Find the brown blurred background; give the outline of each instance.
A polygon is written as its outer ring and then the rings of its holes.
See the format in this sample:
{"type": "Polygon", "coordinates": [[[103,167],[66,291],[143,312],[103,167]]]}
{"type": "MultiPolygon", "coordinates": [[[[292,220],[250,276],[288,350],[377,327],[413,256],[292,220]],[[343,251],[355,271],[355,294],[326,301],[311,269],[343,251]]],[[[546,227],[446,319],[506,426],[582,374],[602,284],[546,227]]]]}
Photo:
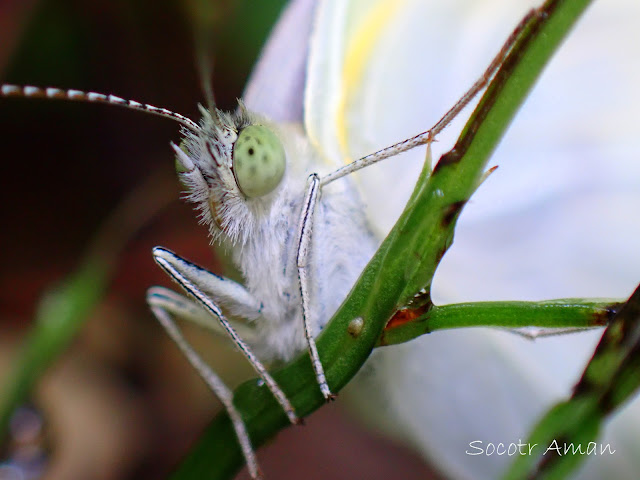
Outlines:
{"type": "MultiPolygon", "coordinates": [[[[119,201],[152,176],[158,186],[151,194],[158,205],[169,204],[150,220],[140,220],[140,227],[117,262],[115,278],[107,296],[65,355],[55,363],[39,384],[31,400],[45,418],[33,441],[46,448],[45,479],[163,479],[220,407],[147,311],[143,295],[150,284],[171,285],[151,259],[150,250],[154,245],[164,245],[203,265],[218,268],[203,227],[199,226],[190,206],[180,201],[169,142],[179,140],[177,125],[169,121],[116,108],[63,102],[4,99],[0,101],[0,131],[3,168],[0,209],[0,382],[31,323],[42,293],[73,271],[92,236],[119,201]]],[[[158,105],[197,118],[197,103],[202,100],[194,59],[192,12],[203,7],[196,2],[160,1],[1,0],[0,5],[0,75],[3,82],[95,90],[158,105]]],[[[304,427],[286,430],[258,453],[266,478],[369,478],[431,478],[426,466],[411,452],[365,431],[350,419],[339,402],[314,414],[304,427]]],[[[261,45],[284,2],[210,1],[206,5],[203,28],[214,31],[215,91],[220,108],[233,109],[261,45]]],[[[220,341],[191,335],[199,348],[228,382],[236,383],[251,374],[246,362],[220,341]]]]}

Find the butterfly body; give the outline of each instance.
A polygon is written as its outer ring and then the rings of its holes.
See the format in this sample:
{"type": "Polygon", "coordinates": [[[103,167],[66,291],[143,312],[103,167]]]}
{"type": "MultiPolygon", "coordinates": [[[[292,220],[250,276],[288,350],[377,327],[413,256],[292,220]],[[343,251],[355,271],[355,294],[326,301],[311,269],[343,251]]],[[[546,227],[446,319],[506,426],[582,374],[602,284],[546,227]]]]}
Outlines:
{"type": "MultiPolygon", "coordinates": [[[[232,316],[248,325],[251,331],[247,342],[259,357],[268,360],[288,360],[306,347],[302,316],[296,253],[299,240],[298,230],[309,174],[324,174],[328,169],[308,141],[301,127],[295,124],[275,126],[260,116],[247,112],[241,104],[238,114],[229,115],[216,111],[212,116],[205,112],[201,132],[187,133],[182,151],[187,152],[188,159],[178,155],[178,162],[184,164],[179,176],[187,189],[187,198],[195,203],[214,240],[224,244],[243,277],[243,285],[257,307],[253,312],[238,308],[234,302],[220,302],[232,316]],[[283,146],[286,159],[286,170],[280,183],[271,193],[250,199],[240,190],[234,170],[234,145],[238,145],[240,132],[256,125],[264,126],[276,135],[283,146]]],[[[308,267],[314,281],[311,285],[308,320],[315,335],[321,331],[344,298],[374,251],[378,242],[369,229],[361,202],[352,180],[346,178],[322,190],[316,209],[308,267]]],[[[263,161],[262,140],[249,139],[255,147],[251,152],[259,166],[263,161]]]]}

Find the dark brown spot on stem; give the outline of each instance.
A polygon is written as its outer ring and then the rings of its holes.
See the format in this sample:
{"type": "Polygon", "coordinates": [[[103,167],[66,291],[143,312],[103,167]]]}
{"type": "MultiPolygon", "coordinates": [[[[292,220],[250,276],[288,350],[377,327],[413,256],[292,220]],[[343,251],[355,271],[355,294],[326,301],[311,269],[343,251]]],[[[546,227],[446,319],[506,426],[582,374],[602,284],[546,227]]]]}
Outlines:
{"type": "Polygon", "coordinates": [[[460,152],[454,147],[453,149],[446,153],[441,156],[438,162],[435,166],[431,175],[435,175],[444,167],[456,164],[462,159],[462,153],[460,152]]]}
{"type": "Polygon", "coordinates": [[[624,304],[619,302],[608,305],[602,309],[593,314],[593,326],[607,326],[610,322],[620,309],[622,306],[624,304]]]}
{"type": "Polygon", "coordinates": [[[449,228],[454,221],[455,220],[466,203],[466,200],[460,200],[462,201],[455,202],[445,207],[445,210],[441,222],[442,228],[449,228]]]}

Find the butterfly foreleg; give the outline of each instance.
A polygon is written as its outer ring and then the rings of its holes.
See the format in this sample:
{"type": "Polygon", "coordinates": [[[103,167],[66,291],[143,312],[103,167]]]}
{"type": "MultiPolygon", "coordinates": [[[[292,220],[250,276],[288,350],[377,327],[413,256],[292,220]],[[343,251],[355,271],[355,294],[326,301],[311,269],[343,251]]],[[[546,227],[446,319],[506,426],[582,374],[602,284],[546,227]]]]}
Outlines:
{"type": "MultiPolygon", "coordinates": [[[[291,423],[297,424],[299,420],[289,400],[262,363],[251,350],[248,345],[240,336],[223,313],[220,307],[211,297],[217,295],[212,290],[212,284],[206,281],[214,279],[220,280],[221,278],[191,263],[169,251],[157,246],[153,251],[154,260],[171,278],[205,310],[217,320],[221,326],[231,338],[234,343],[249,361],[256,372],[265,383],[285,412],[291,423]]],[[[197,355],[192,348],[191,356],[197,355]]],[[[234,284],[239,288],[244,288],[239,285],[234,284]]]]}
{"type": "Polygon", "coordinates": [[[302,208],[298,234],[298,245],[296,257],[302,309],[302,314],[305,334],[317,382],[324,397],[328,400],[336,398],[331,392],[327,383],[323,367],[319,357],[310,318],[309,300],[310,302],[308,266],[311,244],[314,214],[320,191],[320,178],[316,173],[309,176],[307,191],[302,208]]]}
{"type": "MultiPolygon", "coordinates": [[[[197,285],[201,292],[233,317],[245,320],[249,325],[261,317],[263,306],[244,286],[230,279],[222,277],[183,259],[168,250],[161,248],[155,248],[153,256],[159,255],[165,258],[172,258],[174,263],[181,263],[184,276],[188,278],[192,284],[197,285]]],[[[150,292],[155,291],[151,288],[150,292]]]]}

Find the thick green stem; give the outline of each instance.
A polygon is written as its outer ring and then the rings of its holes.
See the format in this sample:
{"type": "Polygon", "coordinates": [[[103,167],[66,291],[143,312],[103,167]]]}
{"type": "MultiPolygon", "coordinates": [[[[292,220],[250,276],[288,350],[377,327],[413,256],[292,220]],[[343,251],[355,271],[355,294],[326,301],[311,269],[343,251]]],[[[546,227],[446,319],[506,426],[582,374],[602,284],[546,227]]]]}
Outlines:
{"type": "MultiPolygon", "coordinates": [[[[332,392],[338,392],[359,370],[378,341],[385,325],[394,312],[411,302],[428,305],[428,293],[415,300],[417,292],[428,291],[437,265],[453,239],[453,229],[459,213],[478,185],[490,156],[520,106],[553,53],[587,5],[587,1],[563,0],[548,2],[533,15],[470,119],[454,149],[440,159],[432,175],[424,170],[405,211],[348,296],[318,340],[318,348],[332,392]],[[356,318],[363,319],[363,328],[356,337],[350,334],[349,324],[356,318]]],[[[223,412],[215,419],[173,477],[177,479],[229,479],[244,463],[227,415],[223,412]]],[[[250,380],[236,390],[234,400],[246,423],[253,445],[257,448],[287,424],[287,419],[267,389],[256,380],[250,380]]],[[[281,370],[274,372],[274,377],[292,402],[299,415],[307,415],[324,404],[306,353],[281,370]]]]}

